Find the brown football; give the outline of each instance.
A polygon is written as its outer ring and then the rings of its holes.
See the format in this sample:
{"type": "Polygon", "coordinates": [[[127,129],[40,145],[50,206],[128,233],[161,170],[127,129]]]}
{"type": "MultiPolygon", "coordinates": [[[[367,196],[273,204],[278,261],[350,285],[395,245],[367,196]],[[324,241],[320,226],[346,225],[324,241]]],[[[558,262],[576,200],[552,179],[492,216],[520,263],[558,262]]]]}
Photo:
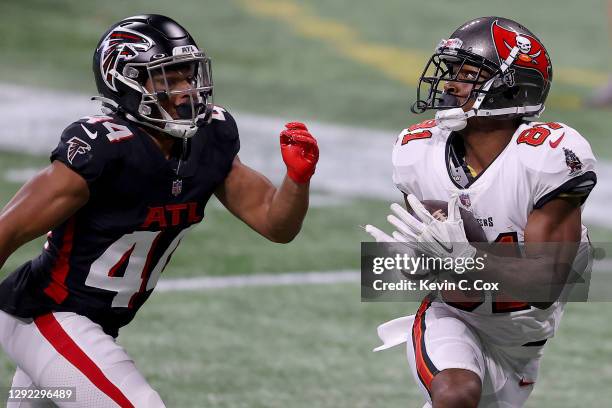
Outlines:
{"type": "MultiPolygon", "coordinates": [[[[472,310],[482,302],[481,293],[476,293],[466,292],[459,290],[440,290],[441,297],[448,303],[452,304],[465,310],[472,310]]],[[[472,243],[486,243],[487,241],[484,231],[471,212],[460,207],[460,213],[464,224],[464,228],[468,241],[472,243]]],[[[448,203],[441,200],[423,200],[422,203],[427,210],[436,218],[443,219],[447,217],[448,203]]],[[[408,206],[408,211],[414,215],[412,208],[408,206]]],[[[479,247],[479,245],[474,246],[479,247]]]]}
{"type": "MultiPolygon", "coordinates": [[[[466,235],[469,242],[487,242],[487,239],[483,229],[470,211],[460,208],[460,212],[463,222],[466,235]]],[[[445,219],[447,215],[448,203],[441,200],[423,200],[422,203],[425,208],[435,217],[441,220],[445,219]]],[[[414,215],[412,208],[407,204],[407,211],[413,215],[414,215]]]]}

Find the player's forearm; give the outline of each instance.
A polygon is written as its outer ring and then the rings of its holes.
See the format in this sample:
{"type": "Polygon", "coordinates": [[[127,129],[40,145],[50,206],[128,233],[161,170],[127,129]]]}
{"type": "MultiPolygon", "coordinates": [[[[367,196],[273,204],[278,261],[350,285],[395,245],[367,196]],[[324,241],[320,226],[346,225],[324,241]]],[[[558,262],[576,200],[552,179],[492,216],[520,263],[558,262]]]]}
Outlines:
{"type": "Polygon", "coordinates": [[[308,209],[309,201],[309,183],[296,183],[288,177],[285,177],[284,181],[274,194],[270,203],[267,215],[268,232],[267,237],[275,242],[284,243],[288,243],[296,237],[300,230],[308,209]]]}
{"type": "Polygon", "coordinates": [[[18,192],[0,212],[0,270],[8,258],[8,257],[22,245],[28,241],[28,234],[32,226],[32,218],[31,213],[23,210],[28,207],[24,200],[24,193],[27,189],[26,185],[18,192]]]}
{"type": "Polygon", "coordinates": [[[2,219],[2,215],[0,215],[0,270],[2,268],[8,258],[21,244],[17,243],[14,235],[9,227],[3,223],[2,219]]]}
{"type": "MultiPolygon", "coordinates": [[[[15,249],[12,248],[10,249],[4,245],[0,250],[0,270],[2,269],[5,263],[9,256],[13,253],[15,249]]],[[[3,245],[1,242],[0,245],[3,245]]]]}
{"type": "MultiPolygon", "coordinates": [[[[487,253],[486,257],[485,266],[482,270],[473,270],[465,275],[470,279],[475,280],[479,279],[490,282],[499,282],[499,288],[505,293],[518,301],[537,302],[551,302],[557,299],[567,281],[571,265],[561,262],[550,256],[543,256],[528,258],[512,258],[495,256],[487,253]]],[[[484,255],[480,252],[476,256],[484,255]]]]}
{"type": "MultiPolygon", "coordinates": [[[[19,248],[28,242],[44,233],[42,230],[36,229],[37,225],[33,220],[34,217],[27,213],[23,214],[19,212],[19,202],[15,203],[15,198],[5,207],[0,215],[0,270],[8,258],[19,248]]],[[[44,231],[48,231],[50,229],[45,229],[44,231]]]]}

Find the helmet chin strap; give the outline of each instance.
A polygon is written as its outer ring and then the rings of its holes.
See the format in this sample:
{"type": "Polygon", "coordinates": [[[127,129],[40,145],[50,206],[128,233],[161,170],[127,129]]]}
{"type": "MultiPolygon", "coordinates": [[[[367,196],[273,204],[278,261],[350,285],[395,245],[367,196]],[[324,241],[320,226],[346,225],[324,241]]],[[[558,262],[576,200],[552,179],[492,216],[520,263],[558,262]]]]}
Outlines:
{"type": "MultiPolygon", "coordinates": [[[[148,122],[140,120],[134,116],[126,112],[125,113],[126,118],[131,121],[150,128],[163,132],[175,137],[183,139],[192,137],[197,131],[198,127],[196,126],[172,123],[166,123],[163,128],[152,124],[148,122]]],[[[102,110],[103,114],[112,114],[116,112],[120,109],[119,105],[111,99],[99,96],[95,96],[90,99],[99,101],[103,103],[102,110]]],[[[173,119],[166,111],[162,109],[162,114],[166,120],[173,119]]]]}
{"type": "Polygon", "coordinates": [[[160,131],[174,137],[183,139],[184,138],[190,138],[196,134],[198,127],[196,126],[174,124],[168,123],[162,128],[154,125],[145,121],[140,120],[129,113],[125,113],[126,118],[131,121],[155,130],[160,131]]]}
{"type": "Polygon", "coordinates": [[[181,138],[191,138],[195,134],[197,130],[197,126],[186,125],[182,125],[173,123],[167,123],[164,127],[164,132],[174,137],[181,138]]]}
{"type": "Polygon", "coordinates": [[[461,108],[454,108],[450,109],[437,111],[435,117],[436,125],[444,130],[453,131],[458,131],[464,129],[467,125],[467,121],[469,117],[476,116],[476,112],[473,108],[466,112],[461,108]]]}
{"type": "Polygon", "coordinates": [[[512,108],[509,110],[505,109],[491,110],[478,110],[485,98],[487,93],[498,77],[502,77],[508,69],[514,62],[520,50],[517,45],[511,51],[507,58],[501,65],[499,74],[491,78],[482,86],[481,91],[470,109],[466,111],[459,107],[436,112],[435,119],[437,126],[444,130],[455,131],[463,130],[467,125],[468,119],[475,116],[486,117],[512,113],[522,113],[526,110],[521,107],[512,108]]]}
{"type": "Polygon", "coordinates": [[[193,125],[181,124],[173,123],[174,118],[163,108],[160,106],[158,106],[162,116],[164,120],[168,121],[163,127],[162,131],[174,137],[181,138],[189,138],[193,136],[197,130],[197,126],[193,125]]]}

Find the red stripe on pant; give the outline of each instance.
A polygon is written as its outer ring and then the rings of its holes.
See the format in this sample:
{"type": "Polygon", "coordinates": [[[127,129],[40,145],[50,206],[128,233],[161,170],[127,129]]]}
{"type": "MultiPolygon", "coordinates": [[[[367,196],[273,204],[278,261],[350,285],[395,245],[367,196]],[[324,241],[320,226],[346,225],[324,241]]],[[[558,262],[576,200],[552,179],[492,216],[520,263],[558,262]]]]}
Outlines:
{"type": "Polygon", "coordinates": [[[431,386],[434,376],[440,372],[432,363],[427,354],[424,337],[425,335],[425,313],[432,303],[433,297],[428,295],[421,304],[418,310],[413,324],[412,333],[413,346],[415,355],[415,359],[417,371],[419,378],[431,397],[431,386]]]}
{"type": "Polygon", "coordinates": [[[134,407],[128,399],[104,374],[100,369],[74,341],[65,331],[61,326],[52,313],[41,316],[35,319],[35,323],[40,332],[55,349],[59,353],[82,373],[99,389],[121,407],[134,407]]]}
{"type": "Polygon", "coordinates": [[[75,217],[73,216],[66,222],[66,226],[62,238],[62,245],[59,251],[58,258],[51,272],[51,280],[49,284],[43,291],[58,304],[63,303],[68,295],[68,290],[65,284],[65,281],[70,269],[69,261],[73,246],[74,231],[75,225],[75,217]]]}

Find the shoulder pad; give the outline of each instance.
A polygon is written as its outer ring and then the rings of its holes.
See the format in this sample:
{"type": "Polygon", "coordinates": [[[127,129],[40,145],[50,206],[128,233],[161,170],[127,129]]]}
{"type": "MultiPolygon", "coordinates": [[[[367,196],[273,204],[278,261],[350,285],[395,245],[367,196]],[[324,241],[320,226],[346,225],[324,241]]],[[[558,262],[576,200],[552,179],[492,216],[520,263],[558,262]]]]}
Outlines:
{"type": "Polygon", "coordinates": [[[211,122],[201,127],[201,131],[209,135],[208,138],[214,146],[216,146],[226,154],[231,155],[232,159],[237,154],[240,148],[239,131],[236,123],[233,117],[226,108],[218,106],[214,106],[211,122]]]}
{"type": "Polygon", "coordinates": [[[116,116],[109,116],[97,115],[82,118],[68,127],[65,132],[71,129],[78,132],[80,129],[84,135],[93,140],[97,140],[97,145],[107,141],[111,143],[118,143],[135,137],[132,131],[128,126],[128,122],[120,117],[116,116]]]}
{"type": "Polygon", "coordinates": [[[50,156],[51,161],[57,160],[62,162],[79,174],[89,183],[97,179],[102,173],[109,162],[118,156],[117,146],[123,141],[133,137],[132,131],[122,122],[113,117],[107,117],[97,116],[84,118],[69,125],[63,132],[59,143],[50,156]]]}
{"type": "Polygon", "coordinates": [[[212,125],[216,128],[221,129],[228,130],[232,133],[238,133],[237,125],[234,118],[226,108],[219,106],[215,105],[213,108],[213,112],[211,117],[211,121],[209,125],[212,125]]]}
{"type": "Polygon", "coordinates": [[[518,155],[524,166],[537,172],[550,173],[573,171],[577,173],[592,170],[596,161],[589,143],[578,131],[562,123],[552,122],[532,122],[520,127],[517,131],[516,143],[518,148],[518,155]]]}
{"type": "Polygon", "coordinates": [[[392,160],[394,165],[407,165],[416,163],[426,156],[425,152],[431,146],[440,143],[445,143],[450,133],[439,128],[436,124],[433,118],[411,126],[401,131],[396,140],[393,151],[393,156],[392,160]]]}
{"type": "Polygon", "coordinates": [[[226,121],[227,115],[231,116],[228,111],[224,108],[220,106],[215,105],[213,108],[211,119],[212,120],[222,121],[226,121]]]}
{"type": "Polygon", "coordinates": [[[528,175],[526,179],[533,193],[533,208],[540,208],[554,198],[563,194],[579,197],[583,203],[596,183],[595,165],[596,160],[589,144],[576,130],[562,123],[550,122],[546,123],[536,122],[523,125],[517,131],[516,139],[510,143],[517,143],[517,154],[528,175]]]}
{"type": "Polygon", "coordinates": [[[393,178],[393,182],[399,190],[405,193],[411,192],[416,194],[420,191],[419,186],[419,176],[423,171],[423,162],[432,156],[432,150],[440,146],[444,147],[450,131],[444,131],[436,126],[435,120],[431,119],[420,123],[403,130],[398,136],[392,152],[393,178]]]}

